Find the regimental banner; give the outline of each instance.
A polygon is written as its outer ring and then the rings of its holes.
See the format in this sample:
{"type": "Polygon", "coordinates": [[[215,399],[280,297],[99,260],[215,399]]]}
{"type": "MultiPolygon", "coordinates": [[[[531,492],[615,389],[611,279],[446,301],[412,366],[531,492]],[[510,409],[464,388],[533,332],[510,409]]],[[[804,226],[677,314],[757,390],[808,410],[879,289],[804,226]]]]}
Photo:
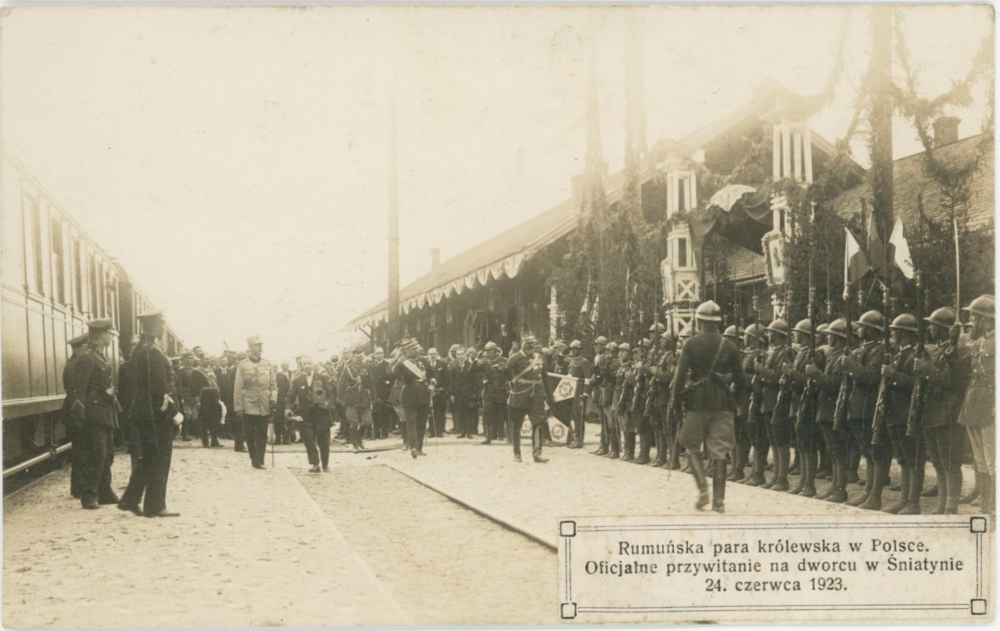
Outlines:
{"type": "Polygon", "coordinates": [[[990,517],[949,515],[904,517],[891,515],[744,517],[711,514],[704,516],[650,517],[585,517],[560,520],[558,545],[560,620],[575,624],[727,622],[731,623],[840,622],[991,622],[995,616],[993,526],[990,517]]]}

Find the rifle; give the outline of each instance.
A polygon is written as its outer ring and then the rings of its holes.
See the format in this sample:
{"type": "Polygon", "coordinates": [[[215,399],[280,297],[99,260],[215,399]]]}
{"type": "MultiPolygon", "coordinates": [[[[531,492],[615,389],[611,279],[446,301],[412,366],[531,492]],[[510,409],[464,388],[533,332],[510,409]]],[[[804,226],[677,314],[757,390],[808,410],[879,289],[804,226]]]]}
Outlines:
{"type": "MultiPolygon", "coordinates": [[[[755,371],[751,383],[751,393],[749,401],[747,420],[755,419],[762,413],[763,391],[760,374],[755,371]]],[[[755,363],[760,354],[760,349],[763,345],[760,341],[760,314],[758,296],[756,292],[756,285],[754,285],[754,294],[752,298],[752,306],[754,314],[755,335],[754,336],[758,341],[758,350],[753,355],[755,363]]]]}
{"type": "MultiPolygon", "coordinates": [[[[818,392],[814,378],[808,377],[803,391],[796,417],[796,427],[800,427],[804,424],[815,422],[816,402],[818,392]]],[[[810,323],[810,332],[808,363],[815,365],[815,354],[816,336],[814,312],[814,288],[810,286],[808,311],[810,323]]],[[[810,272],[812,266],[810,260],[810,272]]]]}
{"type": "MultiPolygon", "coordinates": [[[[784,420],[779,415],[789,407],[789,398],[791,394],[791,380],[783,374],[779,380],[779,388],[774,410],[772,416],[772,424],[781,424],[784,420]]],[[[786,339],[786,342],[791,342],[787,338],[791,336],[792,309],[791,308],[791,292],[789,287],[786,291],[786,316],[789,328],[786,339]]]]}
{"type": "MultiPolygon", "coordinates": [[[[922,417],[926,387],[925,378],[918,375],[915,380],[909,407],[906,436],[921,436],[922,417]]],[[[923,304],[921,271],[916,271],[915,276],[918,298],[917,302],[916,315],[918,322],[918,340],[915,357],[920,358],[924,356],[925,350],[925,344],[926,328],[923,321],[923,304]]]]}
{"type": "MultiPolygon", "coordinates": [[[[872,445],[877,446],[884,446],[889,444],[888,429],[886,423],[886,416],[891,392],[888,386],[886,377],[883,371],[880,381],[872,425],[873,434],[872,445]]],[[[882,368],[889,363],[890,348],[889,333],[889,322],[888,311],[890,303],[889,295],[888,278],[884,290],[884,307],[887,313],[884,319],[884,334],[885,362],[882,368]]]]}
{"type": "MultiPolygon", "coordinates": [[[[849,376],[845,365],[842,370],[841,381],[835,406],[833,431],[845,431],[850,404],[850,399],[853,393],[854,385],[854,380],[849,376]]],[[[851,314],[851,301],[849,284],[844,290],[845,312],[845,318],[847,322],[846,339],[844,361],[849,357],[853,349],[853,328],[851,314]]]]}

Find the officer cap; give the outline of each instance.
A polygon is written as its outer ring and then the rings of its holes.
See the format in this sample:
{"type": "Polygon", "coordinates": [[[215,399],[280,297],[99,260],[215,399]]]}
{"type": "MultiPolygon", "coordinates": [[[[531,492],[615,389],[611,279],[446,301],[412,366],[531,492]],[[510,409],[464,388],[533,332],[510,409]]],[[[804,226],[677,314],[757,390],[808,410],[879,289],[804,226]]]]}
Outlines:
{"type": "Polygon", "coordinates": [[[884,317],[878,310],[869,310],[860,317],[855,323],[863,326],[875,329],[879,331],[884,331],[884,317]]]}
{"type": "Polygon", "coordinates": [[[995,318],[995,298],[991,295],[982,295],[971,302],[969,306],[962,309],[984,317],[995,318]]]}
{"type": "Polygon", "coordinates": [[[662,333],[665,332],[666,328],[664,324],[657,322],[650,326],[649,331],[652,332],[662,333]]]}
{"type": "Polygon", "coordinates": [[[114,328],[112,320],[109,318],[101,318],[87,322],[88,329],[92,332],[116,332],[114,328]]]}
{"type": "Polygon", "coordinates": [[[788,326],[787,322],[782,319],[776,319],[769,324],[765,330],[772,331],[786,335],[788,334],[788,326]]]}
{"type": "Polygon", "coordinates": [[[72,348],[78,348],[83,345],[87,342],[89,338],[89,334],[83,334],[69,340],[68,343],[72,348]]]}
{"type": "Polygon", "coordinates": [[[593,343],[595,346],[599,346],[603,345],[604,346],[608,345],[608,341],[606,337],[602,336],[599,336],[599,337],[595,339],[593,343]]]}
{"type": "Polygon", "coordinates": [[[136,316],[138,320],[145,321],[161,321],[165,320],[164,314],[162,309],[154,309],[141,313],[136,316]]]}
{"type": "Polygon", "coordinates": [[[622,351],[622,350],[626,351],[630,351],[631,347],[629,343],[625,342],[624,342],[619,345],[618,344],[617,350],[622,351]]]}
{"type": "Polygon", "coordinates": [[[842,338],[847,338],[847,323],[845,319],[839,318],[829,325],[826,331],[827,335],[835,335],[842,338]]]}
{"type": "Polygon", "coordinates": [[[949,329],[954,325],[957,318],[954,310],[949,307],[943,307],[936,310],[928,317],[925,320],[939,326],[949,329]]]}
{"type": "Polygon", "coordinates": [[[712,322],[722,322],[721,309],[718,304],[713,301],[709,300],[698,306],[695,313],[695,318],[700,320],[712,322]]]}
{"type": "Polygon", "coordinates": [[[748,334],[753,336],[761,340],[766,339],[765,328],[757,323],[752,323],[746,327],[743,331],[744,335],[748,334]]]}
{"type": "Polygon", "coordinates": [[[247,345],[259,344],[263,343],[261,336],[257,335],[253,335],[247,338],[247,345]]]}
{"type": "Polygon", "coordinates": [[[489,340],[484,347],[484,351],[501,351],[500,347],[495,343],[489,340]]]}
{"type": "Polygon", "coordinates": [[[607,344],[607,350],[612,352],[616,352],[618,349],[618,344],[612,341],[607,344]]]}
{"type": "Polygon", "coordinates": [[[812,334],[812,323],[810,319],[806,318],[806,319],[801,320],[795,325],[794,330],[798,332],[810,335],[812,334]]]}
{"type": "Polygon", "coordinates": [[[910,331],[915,333],[919,333],[919,324],[917,318],[911,314],[907,313],[903,313],[894,319],[889,328],[895,330],[901,330],[910,331]]]}
{"type": "Polygon", "coordinates": [[[723,335],[724,337],[728,337],[732,339],[738,339],[738,329],[736,325],[731,325],[727,327],[723,335]]]}

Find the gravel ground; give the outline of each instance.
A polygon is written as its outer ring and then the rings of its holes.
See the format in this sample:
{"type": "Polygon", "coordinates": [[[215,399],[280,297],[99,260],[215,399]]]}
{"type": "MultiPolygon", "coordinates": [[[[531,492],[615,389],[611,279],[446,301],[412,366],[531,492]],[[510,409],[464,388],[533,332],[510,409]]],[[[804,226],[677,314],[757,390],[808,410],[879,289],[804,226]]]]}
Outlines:
{"type": "Polygon", "coordinates": [[[353,547],[385,583],[417,625],[468,625],[556,623],[558,613],[556,559],[555,552],[453,503],[445,497],[384,466],[348,467],[334,471],[334,483],[322,476],[295,469],[295,475],[353,547]]]}

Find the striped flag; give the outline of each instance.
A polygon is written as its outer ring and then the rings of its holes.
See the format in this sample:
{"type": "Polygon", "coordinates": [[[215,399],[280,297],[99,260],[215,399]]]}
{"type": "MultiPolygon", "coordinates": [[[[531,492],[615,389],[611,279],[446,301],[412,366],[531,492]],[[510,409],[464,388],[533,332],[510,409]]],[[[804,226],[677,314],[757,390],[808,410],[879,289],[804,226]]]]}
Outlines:
{"type": "Polygon", "coordinates": [[[914,276],[914,270],[908,245],[901,220],[897,219],[895,223],[894,228],[889,240],[890,248],[890,256],[896,265],[907,279],[912,279],[914,276]]]}
{"type": "Polygon", "coordinates": [[[846,235],[845,244],[844,271],[845,292],[847,292],[849,286],[862,278],[866,274],[871,271],[871,267],[868,261],[850,230],[845,228],[846,235]]]}

